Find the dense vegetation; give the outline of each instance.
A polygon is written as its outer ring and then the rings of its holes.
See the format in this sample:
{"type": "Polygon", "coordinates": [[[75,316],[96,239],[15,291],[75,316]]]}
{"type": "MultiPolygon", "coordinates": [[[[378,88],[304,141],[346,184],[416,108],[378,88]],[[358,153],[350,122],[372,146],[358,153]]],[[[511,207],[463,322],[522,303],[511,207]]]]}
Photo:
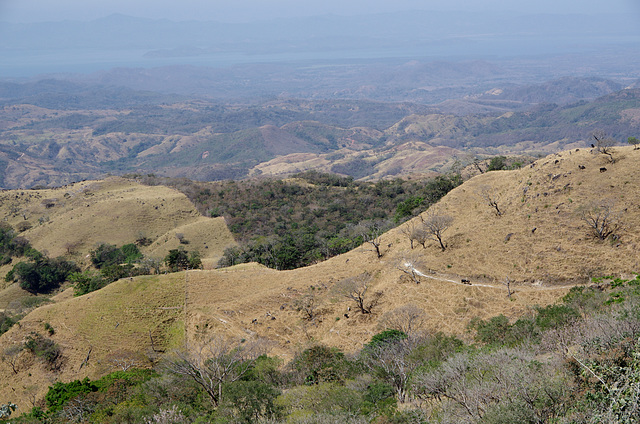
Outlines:
{"type": "Polygon", "coordinates": [[[274,180],[230,181],[219,183],[203,183],[185,180],[172,180],[146,177],[141,180],[148,184],[164,184],[173,186],[187,195],[196,205],[201,213],[211,217],[224,216],[229,228],[239,242],[241,247],[228,249],[221,262],[222,266],[254,261],[276,269],[292,269],[311,264],[351,250],[362,243],[374,226],[377,231],[384,231],[424,210],[462,182],[459,174],[446,175],[423,181],[410,181],[401,179],[383,180],[373,183],[358,182],[349,177],[311,171],[295,175],[289,180],[274,180]]]}
{"type": "Polygon", "coordinates": [[[10,264],[13,257],[24,257],[30,260],[17,262],[5,277],[6,282],[18,281],[23,289],[33,293],[47,293],[59,287],[67,278],[70,274],[79,270],[75,264],[60,258],[49,258],[32,247],[26,239],[16,235],[15,231],[7,224],[3,223],[0,227],[0,264],[10,264]]]}
{"type": "MultiPolygon", "coordinates": [[[[151,371],[125,367],[100,379],[56,383],[50,387],[44,402],[13,421],[17,423],[52,423],[75,422],[108,423],[259,423],[458,423],[635,423],[640,412],[640,312],[640,277],[630,280],[605,277],[589,287],[575,287],[558,304],[532,310],[530,315],[511,322],[503,316],[472,322],[469,328],[475,342],[469,343],[442,333],[425,333],[419,329],[422,311],[408,305],[385,314],[387,329],[376,335],[356,355],[347,355],[337,349],[317,344],[299,352],[288,364],[260,353],[251,340],[232,345],[220,337],[205,341],[211,349],[193,349],[168,356],[151,371]]],[[[32,335],[26,344],[39,344],[43,350],[55,348],[43,336],[32,335]]],[[[122,366],[126,361],[114,361],[114,365],[122,366]]]]}

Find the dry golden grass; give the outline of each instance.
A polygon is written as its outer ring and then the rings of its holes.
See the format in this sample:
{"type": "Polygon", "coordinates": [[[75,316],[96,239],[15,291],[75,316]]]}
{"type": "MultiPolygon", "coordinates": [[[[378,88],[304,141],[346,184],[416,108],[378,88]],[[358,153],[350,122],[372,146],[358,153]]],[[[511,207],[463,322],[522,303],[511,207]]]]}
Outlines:
{"type": "Polygon", "coordinates": [[[147,255],[163,258],[169,250],[179,246],[175,233],[183,233],[190,244],[183,246],[188,250],[199,250],[203,259],[218,260],[225,248],[235,243],[223,220],[202,217],[191,202],[180,192],[164,186],[144,186],[122,178],[113,177],[102,181],[83,182],[55,189],[43,190],[17,190],[0,193],[0,212],[15,229],[23,222],[28,222],[34,227],[22,233],[38,250],[47,251],[51,257],[66,255],[83,262],[87,253],[101,243],[120,245],[135,242],[141,235],[155,242],[150,246],[141,250],[147,255]]]}
{"type": "Polygon", "coordinates": [[[148,358],[153,358],[161,353],[152,350],[164,350],[179,346],[184,342],[183,317],[184,286],[182,275],[174,274],[163,276],[149,276],[123,280],[108,286],[98,292],[75,298],[65,293],[54,299],[56,303],[40,307],[32,312],[1,337],[2,352],[13,345],[22,344],[30,331],[46,335],[44,324],[49,323],[56,332],[51,338],[62,347],[64,358],[59,372],[50,371],[47,366],[34,358],[27,350],[19,353],[15,374],[7,362],[0,364],[0,396],[16,399],[23,411],[29,408],[29,388],[36,387],[36,398],[42,398],[51,384],[57,380],[68,381],[88,376],[93,379],[117,369],[113,360],[118,358],[118,351],[123,356],[135,352],[141,354],[137,362],[139,366],[149,366],[148,358]]]}
{"type": "Polygon", "coordinates": [[[251,171],[252,175],[284,176],[313,169],[323,172],[330,172],[333,165],[350,162],[356,158],[361,158],[376,162],[375,173],[367,177],[366,180],[375,180],[388,176],[407,177],[411,175],[421,174],[421,177],[433,176],[438,171],[450,168],[456,156],[463,155],[460,151],[452,148],[440,146],[434,146],[421,142],[408,142],[394,148],[390,157],[386,153],[384,158],[375,150],[365,151],[348,148],[342,149],[338,152],[345,156],[341,159],[328,161],[327,157],[335,154],[298,153],[282,156],[255,166],[251,171]]]}
{"type": "MultiPolygon", "coordinates": [[[[42,394],[54,377],[65,381],[86,376],[94,377],[107,371],[111,353],[134,350],[148,355],[151,347],[150,331],[158,348],[167,350],[217,332],[237,338],[266,338],[272,342],[272,353],[288,359],[311,343],[321,342],[353,353],[381,329],[379,322],[384,312],[411,303],[425,311],[425,331],[439,330],[464,337],[467,324],[473,317],[488,318],[502,313],[512,320],[529,312],[533,306],[555,303],[573,284],[587,282],[588,277],[608,274],[627,275],[638,270],[640,199],[637,183],[640,179],[640,150],[615,148],[615,163],[609,163],[606,156],[583,149],[551,155],[522,170],[493,172],[476,176],[444,197],[433,209],[453,217],[453,224],[443,236],[449,248],[443,253],[434,241],[412,250],[400,227],[382,235],[381,245],[384,255],[379,259],[367,245],[322,263],[292,271],[275,271],[252,263],[224,269],[196,271],[119,281],[104,289],[76,299],[66,293],[56,297],[57,303],[37,309],[0,339],[2,348],[18,342],[30,331],[43,331],[43,322],[48,322],[57,330],[53,338],[63,347],[67,361],[59,375],[52,375],[25,354],[19,375],[13,375],[8,364],[0,364],[0,397],[27,403],[29,385],[39,384],[42,394]],[[594,239],[578,216],[580,208],[594,201],[613,200],[625,225],[616,243],[594,239]],[[372,274],[371,291],[383,291],[382,302],[368,316],[356,312],[353,303],[334,289],[339,281],[365,272],[372,274]],[[306,320],[295,304],[305,295],[314,295],[317,306],[315,319],[306,320]],[[411,281],[397,266],[411,257],[422,274],[419,285],[411,281]],[[498,217],[480,196],[487,189],[496,194],[504,216],[498,217]],[[511,300],[501,282],[508,276],[514,283],[511,300]],[[92,350],[87,366],[79,368],[91,346],[92,350]],[[472,280],[470,285],[461,283],[462,278],[472,280]]],[[[175,225],[157,239],[177,243],[175,225]]],[[[193,236],[187,223],[179,226],[187,239],[193,236]]]]}

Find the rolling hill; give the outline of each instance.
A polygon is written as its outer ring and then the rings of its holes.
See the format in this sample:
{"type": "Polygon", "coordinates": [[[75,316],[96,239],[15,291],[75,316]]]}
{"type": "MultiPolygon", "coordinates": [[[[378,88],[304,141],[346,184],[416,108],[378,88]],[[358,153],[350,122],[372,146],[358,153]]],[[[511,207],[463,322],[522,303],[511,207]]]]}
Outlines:
{"type": "Polygon", "coordinates": [[[331,170],[360,178],[378,178],[389,175],[402,176],[417,172],[437,172],[448,169],[456,158],[471,158],[478,154],[536,154],[583,146],[594,129],[604,130],[619,141],[640,132],[637,116],[640,109],[639,90],[628,89],[595,99],[562,106],[546,104],[530,110],[488,115],[459,116],[436,113],[416,113],[420,108],[368,103],[346,102],[338,114],[343,125],[331,122],[333,103],[274,101],[255,107],[241,107],[235,117],[231,105],[213,114],[208,103],[186,103],[124,111],[107,110],[76,112],[50,110],[27,105],[7,106],[1,112],[11,125],[5,128],[0,146],[0,185],[10,188],[65,184],[73,181],[101,177],[106,174],[145,173],[210,180],[235,179],[258,173],[277,175],[310,169],[331,170]],[[365,161],[369,169],[364,175],[350,173],[354,160],[365,161]],[[371,121],[380,114],[386,114],[386,127],[379,121],[376,126],[347,126],[371,121]],[[182,128],[171,129],[174,122],[187,122],[182,128]],[[257,127],[250,127],[245,118],[250,115],[257,127]],[[405,161],[408,150],[417,160],[405,161]],[[227,118],[248,128],[225,130],[239,127],[227,118]],[[322,112],[309,111],[317,106],[322,112]],[[337,164],[344,170],[332,169],[337,164]]]}
{"type": "MultiPolygon", "coordinates": [[[[427,314],[424,328],[464,336],[466,326],[473,317],[487,318],[502,313],[512,320],[529,312],[533,306],[552,304],[575,284],[588,284],[591,278],[607,275],[629,276],[638,271],[637,247],[640,242],[640,194],[635,188],[640,175],[640,150],[620,146],[614,149],[613,160],[593,149],[574,149],[547,156],[520,170],[488,172],[474,177],[449,193],[427,212],[451,216],[453,222],[443,236],[448,249],[443,252],[434,240],[413,249],[403,229],[419,221],[420,217],[384,234],[380,241],[383,255],[379,259],[368,244],[324,262],[291,271],[275,271],[251,263],[223,269],[209,269],[121,280],[95,292],[74,299],[68,289],[53,298],[54,303],[35,309],[0,338],[3,349],[22,343],[31,330],[42,333],[46,322],[56,330],[50,338],[61,346],[64,359],[58,371],[51,371],[25,351],[18,356],[16,374],[6,362],[0,366],[0,396],[28,406],[29,397],[38,398],[55,379],[67,381],[88,376],[93,378],[114,369],[114,359],[134,356],[141,366],[156,360],[163,354],[212,333],[248,339],[260,337],[271,341],[271,353],[288,358],[313,341],[355,352],[379,330],[384,314],[400,306],[413,303],[427,314]],[[383,292],[381,302],[370,315],[356,313],[353,303],[338,290],[343,279],[357,277],[366,271],[372,277],[371,290],[383,292]],[[583,219],[584,213],[607,205],[618,228],[614,237],[599,241],[583,219]],[[314,320],[306,320],[298,307],[301,298],[313,295],[317,306],[314,320]],[[419,283],[414,282],[405,271],[412,270],[407,264],[413,264],[419,283]],[[501,216],[486,202],[488,197],[499,205],[501,216]],[[508,277],[514,292],[509,298],[504,283],[508,277]]],[[[78,198],[48,209],[69,209],[25,233],[36,247],[51,243],[51,251],[62,249],[62,240],[57,245],[51,241],[80,230],[68,224],[99,205],[90,203],[90,197],[102,197],[105,207],[99,215],[108,223],[128,213],[127,222],[146,214],[129,196],[153,205],[151,211],[159,220],[150,231],[158,243],[168,243],[176,227],[195,226],[200,219],[174,191],[158,187],[141,188],[122,180],[78,184],[78,198]],[[112,196],[99,189],[114,183],[112,196]],[[168,209],[163,212],[154,208],[162,205],[168,209]]],[[[27,202],[28,194],[51,198],[54,191],[3,191],[5,198],[15,199],[18,213],[22,205],[36,216],[45,216],[41,198],[27,202]]],[[[117,225],[103,225],[103,234],[88,232],[93,240],[105,239],[117,225]]],[[[194,243],[213,245],[208,234],[196,240],[199,230],[193,232],[194,243]]],[[[124,233],[113,233],[113,240],[129,240],[124,233]]],[[[24,219],[19,215],[9,215],[12,223],[24,219]]],[[[69,188],[56,191],[62,200],[69,188]]]]}

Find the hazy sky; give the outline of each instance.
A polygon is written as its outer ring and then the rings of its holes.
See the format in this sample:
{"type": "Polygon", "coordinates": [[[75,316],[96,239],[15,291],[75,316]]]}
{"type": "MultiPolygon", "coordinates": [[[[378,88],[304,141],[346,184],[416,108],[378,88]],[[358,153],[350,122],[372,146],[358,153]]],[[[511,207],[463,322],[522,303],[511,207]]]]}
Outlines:
{"type": "Polygon", "coordinates": [[[209,20],[233,22],[286,17],[317,15],[331,13],[341,15],[347,15],[405,10],[463,10],[467,11],[494,10],[502,10],[529,13],[583,13],[587,14],[610,13],[636,14],[640,20],[640,0],[539,0],[523,2],[516,0],[170,0],[0,0],[0,21],[22,22],[54,21],[67,19],[74,20],[90,20],[116,13],[120,13],[139,17],[164,18],[175,20],[209,20]]]}

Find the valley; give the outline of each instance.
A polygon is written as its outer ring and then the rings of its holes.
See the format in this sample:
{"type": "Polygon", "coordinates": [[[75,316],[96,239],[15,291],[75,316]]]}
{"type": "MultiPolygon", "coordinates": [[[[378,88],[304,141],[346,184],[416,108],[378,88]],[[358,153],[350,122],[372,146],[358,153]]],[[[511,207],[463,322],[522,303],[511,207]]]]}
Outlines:
{"type": "MultiPolygon", "coordinates": [[[[503,315],[512,322],[542,307],[553,305],[575,285],[591,285],[594,277],[633,278],[638,267],[637,248],[639,242],[640,198],[633,187],[640,176],[640,151],[630,147],[615,147],[611,157],[588,147],[553,153],[519,169],[487,172],[470,178],[417,217],[380,235],[381,257],[377,256],[370,243],[311,266],[281,272],[256,264],[242,264],[220,269],[213,269],[223,250],[235,244],[222,218],[204,218],[181,192],[159,185],[145,186],[131,180],[113,177],[99,181],[88,181],[54,189],[11,190],[2,192],[2,209],[10,224],[16,226],[27,218],[35,224],[21,233],[36,249],[45,249],[51,257],[61,255],[89,267],[85,258],[98,242],[120,245],[135,242],[142,234],[152,242],[141,250],[145,255],[161,257],[181,245],[177,232],[190,243],[186,247],[203,253],[203,269],[122,279],[89,294],[73,297],[73,287],[65,286],[0,337],[4,349],[19,345],[30,334],[41,333],[44,322],[56,330],[51,338],[62,349],[63,361],[52,371],[22,350],[12,368],[3,363],[0,394],[24,405],[45,395],[48,383],[85,378],[98,379],[111,369],[115,356],[134,358],[137,365],[149,366],[170,352],[205,341],[209,335],[268,341],[270,354],[289,362],[302,350],[319,343],[352,354],[362,349],[383,328],[389,313],[410,304],[422,311],[421,328],[431,334],[437,331],[471,340],[466,330],[472,322],[503,315]],[[453,223],[444,234],[445,251],[434,240],[412,247],[406,229],[435,213],[450,216],[453,223]],[[383,295],[371,313],[357,313],[352,302],[339,293],[345,280],[371,275],[371,289],[383,295]],[[620,225],[613,239],[598,240],[583,216],[594,207],[610,206],[620,225]],[[313,318],[306,317],[300,303],[312,296],[314,303],[313,318]],[[500,217],[486,201],[487,194],[500,205],[500,217]],[[70,234],[82,241],[69,253],[70,234]]],[[[8,311],[33,294],[17,291],[14,284],[2,291],[0,309],[8,311]]]]}
{"type": "MultiPolygon", "coordinates": [[[[0,340],[0,422],[29,424],[85,423],[180,424],[382,424],[635,423],[640,413],[640,148],[640,74],[636,17],[632,12],[593,13],[594,5],[580,4],[580,13],[534,13],[544,2],[513,11],[492,8],[460,11],[428,11],[416,3],[371,3],[357,13],[302,16],[264,4],[248,8],[260,20],[221,22],[222,3],[189,21],[178,20],[188,1],[168,19],[113,15],[51,22],[0,22],[0,340]]],[[[164,5],[154,4],[142,13],[162,13],[164,5]]]]}

